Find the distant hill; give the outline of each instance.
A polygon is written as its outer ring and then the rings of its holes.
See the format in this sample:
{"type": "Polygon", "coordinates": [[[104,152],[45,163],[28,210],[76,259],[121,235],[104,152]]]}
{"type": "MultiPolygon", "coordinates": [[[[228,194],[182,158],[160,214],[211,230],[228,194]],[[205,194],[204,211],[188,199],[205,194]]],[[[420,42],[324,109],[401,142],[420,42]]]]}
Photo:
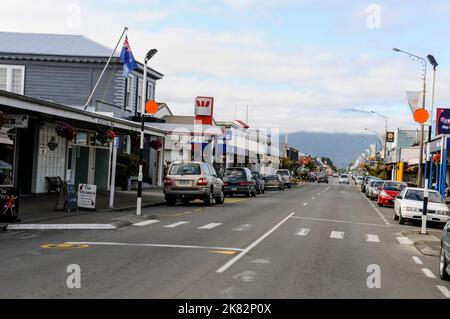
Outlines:
{"type": "MultiPolygon", "coordinates": [[[[347,168],[350,163],[354,161],[357,157],[367,149],[369,149],[369,145],[377,143],[378,139],[375,135],[363,134],[329,133],[301,132],[297,132],[288,134],[288,145],[299,148],[301,152],[315,156],[325,156],[330,158],[338,168],[347,168]]],[[[280,143],[284,142],[284,134],[280,138],[280,143]]]]}

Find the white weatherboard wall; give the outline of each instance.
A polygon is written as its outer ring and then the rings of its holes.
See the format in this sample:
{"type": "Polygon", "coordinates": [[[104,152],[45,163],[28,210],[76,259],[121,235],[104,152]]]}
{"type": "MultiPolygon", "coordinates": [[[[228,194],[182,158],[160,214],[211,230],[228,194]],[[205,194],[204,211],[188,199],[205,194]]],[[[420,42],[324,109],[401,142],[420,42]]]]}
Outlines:
{"type": "Polygon", "coordinates": [[[45,123],[39,130],[39,143],[36,169],[33,174],[32,193],[46,193],[48,189],[46,178],[46,176],[53,177],[58,176],[65,180],[65,168],[66,146],[66,139],[57,135],[56,133],[54,124],[45,123]],[[47,145],[47,144],[53,136],[58,146],[53,152],[48,147],[44,154],[42,153],[41,144],[47,145]]]}

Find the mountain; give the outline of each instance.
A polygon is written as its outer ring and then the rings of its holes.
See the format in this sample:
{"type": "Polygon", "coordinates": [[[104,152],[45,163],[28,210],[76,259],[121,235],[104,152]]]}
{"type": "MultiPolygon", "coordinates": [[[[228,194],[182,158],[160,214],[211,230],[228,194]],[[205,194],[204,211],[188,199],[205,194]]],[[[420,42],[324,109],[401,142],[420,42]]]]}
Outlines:
{"type": "MultiPolygon", "coordinates": [[[[363,134],[330,133],[304,132],[300,132],[290,133],[288,136],[288,144],[299,149],[303,153],[318,157],[322,156],[330,158],[338,168],[347,168],[350,163],[356,160],[357,157],[367,149],[369,149],[369,145],[372,144],[378,143],[378,151],[380,147],[378,139],[375,135],[363,134]]],[[[280,135],[280,143],[284,143],[284,135],[280,135]]]]}

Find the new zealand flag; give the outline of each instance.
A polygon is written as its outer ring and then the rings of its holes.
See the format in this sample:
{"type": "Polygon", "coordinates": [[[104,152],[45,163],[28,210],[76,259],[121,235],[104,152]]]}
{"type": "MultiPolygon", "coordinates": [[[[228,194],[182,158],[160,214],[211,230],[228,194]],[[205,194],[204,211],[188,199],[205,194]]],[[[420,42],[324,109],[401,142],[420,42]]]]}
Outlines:
{"type": "Polygon", "coordinates": [[[132,53],[128,40],[127,36],[124,42],[120,56],[121,60],[124,64],[124,67],[123,74],[126,78],[127,77],[129,73],[133,70],[137,68],[137,63],[132,53]]]}

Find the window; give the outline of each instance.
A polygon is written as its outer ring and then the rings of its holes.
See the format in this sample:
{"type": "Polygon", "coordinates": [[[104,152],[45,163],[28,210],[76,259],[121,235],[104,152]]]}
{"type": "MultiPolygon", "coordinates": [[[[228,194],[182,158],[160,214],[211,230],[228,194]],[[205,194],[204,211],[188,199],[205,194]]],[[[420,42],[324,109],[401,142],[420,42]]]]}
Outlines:
{"type": "Polygon", "coordinates": [[[137,112],[135,113],[141,113],[142,93],[142,79],[140,78],[138,78],[137,93],[137,107],[136,105],[137,112]]]}
{"type": "Polygon", "coordinates": [[[147,87],[146,98],[147,101],[153,99],[152,97],[153,95],[153,85],[151,83],[147,83],[147,87]]]}
{"type": "Polygon", "coordinates": [[[126,87],[126,110],[132,110],[133,101],[132,100],[132,91],[133,77],[129,76],[128,78],[127,76],[126,87]]]}
{"type": "Polygon", "coordinates": [[[19,94],[24,94],[24,78],[25,68],[24,66],[10,65],[0,65],[0,89],[8,91],[19,94]]]}
{"type": "Polygon", "coordinates": [[[187,164],[173,164],[170,170],[169,175],[201,175],[201,171],[200,166],[199,164],[191,163],[187,164]]]}

